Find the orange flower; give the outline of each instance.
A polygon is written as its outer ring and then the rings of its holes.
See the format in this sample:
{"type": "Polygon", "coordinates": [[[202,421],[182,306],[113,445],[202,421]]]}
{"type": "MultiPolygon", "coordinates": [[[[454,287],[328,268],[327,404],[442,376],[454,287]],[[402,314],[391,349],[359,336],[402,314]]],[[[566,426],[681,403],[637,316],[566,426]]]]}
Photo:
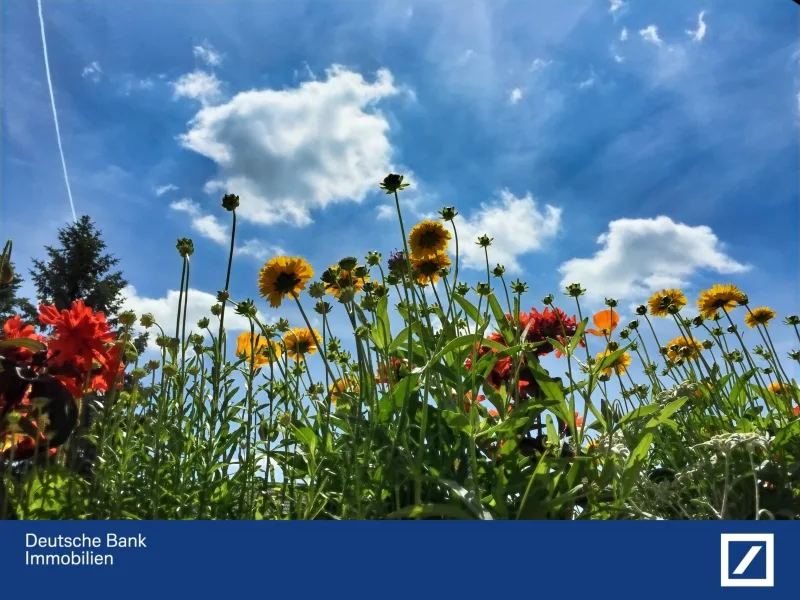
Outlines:
{"type": "Polygon", "coordinates": [[[611,334],[610,333],[615,329],[619,322],[619,315],[612,310],[614,309],[609,309],[598,312],[592,318],[594,325],[599,329],[588,328],[586,332],[596,336],[600,336],[604,337],[611,334]]]}
{"type": "Polygon", "coordinates": [[[800,406],[795,406],[793,409],[793,414],[796,416],[800,415],[800,406]]]}
{"type": "Polygon", "coordinates": [[[490,409],[488,412],[489,416],[492,417],[497,417],[499,416],[499,412],[495,409],[490,409]]]}
{"type": "Polygon", "coordinates": [[[107,344],[114,342],[115,337],[106,321],[104,313],[100,312],[96,313],[81,300],[73,302],[70,310],[63,310],[59,312],[55,306],[39,305],[40,323],[54,327],[55,331],[48,342],[52,362],[59,364],[70,362],[83,369],[91,369],[94,360],[105,367],[107,362],[106,357],[107,344]]]}

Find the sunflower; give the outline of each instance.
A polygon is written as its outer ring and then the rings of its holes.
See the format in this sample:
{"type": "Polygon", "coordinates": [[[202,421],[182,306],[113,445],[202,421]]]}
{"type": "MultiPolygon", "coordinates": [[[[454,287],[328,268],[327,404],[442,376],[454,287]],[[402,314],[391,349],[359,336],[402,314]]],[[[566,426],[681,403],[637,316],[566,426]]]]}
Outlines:
{"type": "Polygon", "coordinates": [[[746,301],[746,295],[734,285],[730,284],[715,284],[711,289],[701,291],[697,302],[698,308],[703,318],[711,319],[717,314],[720,309],[729,310],[746,301]]]}
{"type": "MultiPolygon", "coordinates": [[[[609,376],[612,374],[612,369],[619,375],[625,374],[629,365],[631,364],[631,356],[627,353],[622,353],[606,368],[601,371],[601,374],[609,376]]],[[[607,349],[603,352],[597,354],[596,359],[598,363],[608,356],[614,353],[611,350],[607,349]]]]}
{"type": "Polygon", "coordinates": [[[702,343],[693,338],[687,338],[684,336],[679,336],[670,341],[666,346],[668,358],[673,361],[678,361],[679,359],[690,360],[694,360],[698,358],[703,348],[702,343]]]}
{"type": "Polygon", "coordinates": [[[272,259],[263,266],[259,274],[258,284],[261,296],[269,299],[270,305],[274,308],[280,307],[282,301],[287,294],[295,298],[301,291],[305,289],[308,282],[314,275],[314,271],[308,262],[299,257],[292,257],[280,256],[272,259]]]}
{"type": "Polygon", "coordinates": [[[430,283],[434,283],[440,279],[439,271],[450,266],[452,262],[445,252],[439,252],[432,256],[424,258],[413,257],[413,269],[417,283],[424,285],[430,283]]]}
{"type": "Polygon", "coordinates": [[[358,277],[350,270],[343,269],[337,265],[332,265],[329,270],[335,277],[335,281],[325,282],[326,293],[331,294],[338,299],[343,288],[352,287],[356,294],[361,291],[366,281],[369,280],[369,276],[362,277],[358,277]]]}
{"type": "Polygon", "coordinates": [[[294,328],[284,334],[283,340],[288,357],[296,361],[301,360],[305,360],[306,355],[316,354],[321,336],[316,330],[304,328],[294,328]]]}
{"type": "Polygon", "coordinates": [[[409,237],[409,241],[412,257],[423,258],[434,257],[445,250],[451,237],[450,233],[441,222],[430,220],[425,220],[414,226],[411,231],[409,237]]]}
{"type": "Polygon", "coordinates": [[[330,386],[331,402],[335,405],[341,393],[348,392],[358,393],[360,390],[359,381],[356,379],[351,377],[349,378],[339,379],[330,386]]]}
{"type": "Polygon", "coordinates": [[[747,326],[752,329],[759,325],[768,326],[769,322],[777,316],[775,311],[767,307],[759,307],[753,309],[745,315],[744,321],[747,326]]]}
{"type": "Polygon", "coordinates": [[[767,388],[767,392],[768,391],[774,394],[788,394],[791,388],[786,384],[778,382],[771,382],[767,388]]]}
{"type": "Polygon", "coordinates": [[[281,353],[281,347],[276,341],[268,340],[262,336],[257,334],[253,336],[250,332],[244,332],[237,337],[236,350],[236,354],[240,356],[243,355],[249,359],[252,355],[253,348],[255,348],[255,354],[254,365],[256,368],[261,367],[269,363],[272,358],[276,359],[280,357],[281,353]]]}
{"type": "Polygon", "coordinates": [[[681,290],[677,289],[663,289],[660,291],[656,292],[649,298],[648,303],[650,314],[657,317],[665,317],[669,315],[668,308],[675,305],[679,309],[683,307],[687,304],[687,299],[681,290]]]}

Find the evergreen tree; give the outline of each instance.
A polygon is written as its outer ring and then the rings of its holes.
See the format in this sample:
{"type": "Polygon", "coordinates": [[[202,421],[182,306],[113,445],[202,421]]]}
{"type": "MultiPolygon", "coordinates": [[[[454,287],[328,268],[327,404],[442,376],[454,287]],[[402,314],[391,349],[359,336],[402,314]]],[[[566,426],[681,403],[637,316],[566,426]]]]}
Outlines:
{"type": "Polygon", "coordinates": [[[59,230],[58,235],[60,247],[46,247],[47,259],[43,261],[33,260],[34,267],[30,272],[38,291],[39,300],[46,304],[54,304],[59,310],[68,309],[74,301],[81,299],[94,310],[104,312],[110,323],[116,324],[115,317],[122,303],[121,291],[127,284],[120,271],[111,272],[120,261],[112,255],[105,253],[106,245],[89,216],[82,216],[79,221],[59,230]]]}
{"type": "Polygon", "coordinates": [[[22,316],[23,320],[29,323],[36,323],[38,318],[38,312],[35,306],[26,298],[21,298],[17,295],[23,281],[14,268],[13,262],[5,266],[3,275],[0,278],[0,327],[8,318],[18,315],[22,316]],[[10,280],[7,278],[10,274],[10,280]]]}

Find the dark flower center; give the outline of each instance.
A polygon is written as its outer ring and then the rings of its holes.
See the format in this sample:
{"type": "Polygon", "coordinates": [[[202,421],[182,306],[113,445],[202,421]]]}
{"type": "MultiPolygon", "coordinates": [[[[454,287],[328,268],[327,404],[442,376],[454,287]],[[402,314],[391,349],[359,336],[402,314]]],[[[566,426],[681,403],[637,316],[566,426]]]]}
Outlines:
{"type": "Polygon", "coordinates": [[[429,248],[433,248],[437,246],[440,242],[441,235],[435,230],[426,230],[420,237],[420,243],[422,247],[429,248]]]}
{"type": "Polygon", "coordinates": [[[275,285],[276,292],[284,293],[288,293],[294,290],[300,282],[300,279],[296,273],[292,272],[283,272],[276,278],[275,285]]]}

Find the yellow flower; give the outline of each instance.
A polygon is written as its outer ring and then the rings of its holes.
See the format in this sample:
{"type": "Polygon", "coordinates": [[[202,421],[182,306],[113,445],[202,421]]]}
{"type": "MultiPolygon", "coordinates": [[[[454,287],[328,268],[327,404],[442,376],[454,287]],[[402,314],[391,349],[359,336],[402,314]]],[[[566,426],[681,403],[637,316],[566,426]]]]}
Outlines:
{"type": "Polygon", "coordinates": [[[274,308],[278,308],[287,294],[294,298],[304,289],[308,282],[314,275],[314,271],[308,262],[299,257],[292,257],[280,256],[272,259],[263,266],[259,274],[258,284],[261,296],[269,299],[270,305],[274,308]]]}
{"type": "Polygon", "coordinates": [[[749,312],[745,316],[744,320],[746,325],[750,328],[754,328],[758,325],[768,326],[769,321],[777,316],[775,311],[767,307],[758,307],[749,312]]]}
{"type": "Polygon", "coordinates": [[[426,258],[420,258],[412,256],[413,264],[413,270],[416,277],[416,281],[421,284],[434,283],[440,279],[439,272],[442,268],[446,268],[451,265],[451,261],[445,252],[439,252],[436,254],[426,258]]]}
{"type": "Polygon", "coordinates": [[[432,257],[445,250],[451,237],[450,233],[441,222],[430,220],[425,220],[413,227],[409,235],[409,244],[412,256],[421,259],[432,257]]]}
{"type": "Polygon", "coordinates": [[[257,334],[254,336],[249,332],[244,332],[237,337],[236,350],[236,354],[240,356],[243,355],[251,359],[253,347],[255,347],[255,358],[253,362],[255,367],[262,367],[270,362],[270,353],[276,359],[280,357],[281,353],[281,348],[279,344],[262,336],[257,334]]]}
{"type": "Polygon", "coordinates": [[[775,394],[788,394],[791,388],[786,384],[778,382],[771,382],[767,388],[768,391],[775,394]]]}
{"type": "MultiPolygon", "coordinates": [[[[631,356],[627,353],[621,353],[614,361],[611,365],[601,371],[601,374],[609,376],[612,374],[613,369],[618,375],[622,375],[626,373],[627,368],[631,363],[631,356]]],[[[603,352],[597,354],[596,359],[598,363],[606,357],[614,353],[610,350],[607,349],[603,352]]]]}
{"type": "Polygon", "coordinates": [[[670,360],[677,361],[680,359],[689,360],[694,360],[698,358],[703,348],[702,343],[693,338],[687,338],[684,336],[679,336],[670,341],[666,346],[668,350],[667,355],[670,360]]]}
{"type": "Polygon", "coordinates": [[[304,328],[294,328],[284,334],[283,340],[288,357],[296,361],[301,360],[305,360],[306,355],[316,354],[321,336],[316,330],[304,328]]]}
{"type": "Polygon", "coordinates": [[[588,443],[586,448],[587,452],[594,452],[598,450],[599,450],[599,443],[597,440],[593,439],[588,442],[588,443]]]}
{"type": "Polygon", "coordinates": [[[365,283],[369,278],[368,276],[363,278],[357,277],[349,270],[342,269],[337,265],[332,265],[330,269],[336,272],[336,283],[325,283],[326,293],[335,295],[334,297],[339,298],[342,288],[349,287],[353,287],[356,294],[361,291],[365,283]]]}
{"type": "Polygon", "coordinates": [[[720,309],[724,309],[728,311],[736,307],[739,303],[743,303],[746,299],[746,295],[734,285],[730,284],[715,284],[711,289],[701,291],[697,303],[701,316],[706,319],[710,319],[714,317],[720,309]]]}
{"type": "Polygon", "coordinates": [[[360,390],[359,381],[354,378],[347,378],[343,379],[340,379],[336,381],[330,386],[331,400],[335,405],[339,395],[344,392],[353,392],[358,393],[360,390]]]}
{"type": "Polygon", "coordinates": [[[648,303],[650,314],[657,317],[665,317],[669,315],[668,306],[676,306],[680,308],[684,307],[687,303],[687,299],[681,290],[677,289],[663,289],[660,291],[656,292],[649,298],[648,303]]]}

